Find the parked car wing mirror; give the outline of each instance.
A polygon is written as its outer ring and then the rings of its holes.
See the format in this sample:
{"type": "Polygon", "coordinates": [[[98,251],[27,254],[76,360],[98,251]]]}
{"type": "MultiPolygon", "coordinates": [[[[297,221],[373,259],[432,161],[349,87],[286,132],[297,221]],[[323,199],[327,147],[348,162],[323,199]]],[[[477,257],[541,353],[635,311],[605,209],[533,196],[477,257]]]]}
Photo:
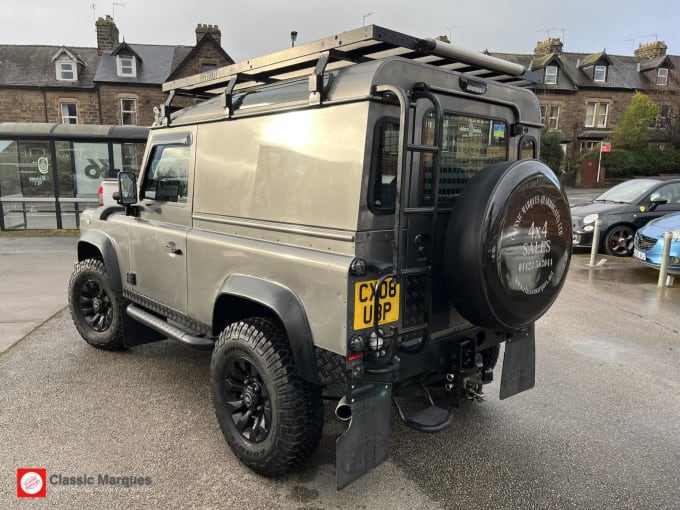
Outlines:
{"type": "Polygon", "coordinates": [[[119,188],[117,200],[119,204],[126,206],[132,205],[137,203],[138,199],[135,173],[131,172],[120,172],[118,175],[119,188]]]}
{"type": "Polygon", "coordinates": [[[653,210],[660,205],[664,205],[664,204],[668,203],[668,199],[664,198],[660,196],[655,196],[651,198],[651,205],[650,210],[653,210]]]}

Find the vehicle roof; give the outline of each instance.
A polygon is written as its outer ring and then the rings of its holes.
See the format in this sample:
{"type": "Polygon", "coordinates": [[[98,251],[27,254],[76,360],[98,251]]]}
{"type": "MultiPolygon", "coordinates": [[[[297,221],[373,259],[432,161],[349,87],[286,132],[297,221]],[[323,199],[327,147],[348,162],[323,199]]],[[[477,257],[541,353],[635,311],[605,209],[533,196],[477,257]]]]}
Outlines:
{"type": "MultiPolygon", "coordinates": [[[[466,96],[475,101],[492,99],[505,104],[514,105],[518,113],[518,122],[529,125],[538,125],[540,121],[538,102],[534,94],[528,89],[479,78],[476,80],[486,84],[487,92],[481,96],[466,93],[461,87],[460,79],[463,75],[457,71],[438,67],[400,57],[389,57],[380,60],[376,60],[345,67],[330,72],[331,78],[327,86],[325,104],[338,103],[375,97],[373,93],[376,86],[389,84],[408,90],[417,82],[423,82],[429,86],[449,90],[461,96],[466,96]]],[[[217,119],[230,115],[226,111],[220,96],[173,114],[173,123],[190,123],[217,119]]],[[[304,78],[264,87],[260,86],[234,93],[234,98],[241,94],[257,93],[297,86],[299,91],[299,106],[304,107],[309,100],[308,80],[304,78]]],[[[276,108],[276,104],[269,104],[270,108],[276,108]]],[[[236,110],[230,113],[237,115],[240,111],[236,110]]]]}

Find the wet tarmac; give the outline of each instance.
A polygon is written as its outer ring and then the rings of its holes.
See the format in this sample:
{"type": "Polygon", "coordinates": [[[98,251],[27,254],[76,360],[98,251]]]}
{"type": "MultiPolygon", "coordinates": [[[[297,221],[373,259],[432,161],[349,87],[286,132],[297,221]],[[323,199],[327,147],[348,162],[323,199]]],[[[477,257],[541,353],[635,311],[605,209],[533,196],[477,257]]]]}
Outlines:
{"type": "Polygon", "coordinates": [[[632,257],[613,257],[601,253],[597,255],[595,267],[590,266],[590,250],[574,250],[569,275],[569,280],[581,287],[626,307],[631,312],[663,322],[671,322],[673,328],[680,332],[680,274],[673,275],[673,287],[658,288],[659,271],[641,264],[632,257]]]}

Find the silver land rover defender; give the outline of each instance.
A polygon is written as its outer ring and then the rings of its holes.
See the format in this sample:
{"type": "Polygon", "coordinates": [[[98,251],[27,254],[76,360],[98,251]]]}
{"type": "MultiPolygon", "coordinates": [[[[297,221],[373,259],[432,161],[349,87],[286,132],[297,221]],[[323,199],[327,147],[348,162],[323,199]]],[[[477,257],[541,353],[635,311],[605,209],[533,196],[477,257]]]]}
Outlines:
{"type": "Polygon", "coordinates": [[[376,26],[366,27],[163,85],[168,97],[150,134],[141,175],[120,172],[118,205],[83,212],[76,267],[69,284],[70,309],[78,331],[89,344],[105,349],[120,349],[167,338],[212,351],[211,384],[217,420],[235,455],[256,472],[275,477],[301,464],[315,452],[323,431],[323,396],[338,399],[336,414],[349,425],[336,444],[337,488],[342,488],[386,460],[392,408],[407,425],[421,432],[439,432],[451,423],[455,407],[482,399],[484,385],[492,380],[501,344],[505,344],[500,399],[534,387],[534,322],[546,312],[560,292],[569,267],[572,234],[567,200],[554,173],[537,159],[541,123],[537,98],[523,86],[538,76],[522,66],[432,40],[415,38],[376,26]]]}

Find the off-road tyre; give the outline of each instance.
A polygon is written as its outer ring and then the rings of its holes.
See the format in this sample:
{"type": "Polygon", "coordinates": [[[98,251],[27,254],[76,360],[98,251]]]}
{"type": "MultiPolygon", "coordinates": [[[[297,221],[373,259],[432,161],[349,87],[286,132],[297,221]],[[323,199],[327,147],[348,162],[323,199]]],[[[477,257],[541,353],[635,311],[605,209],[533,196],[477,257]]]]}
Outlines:
{"type": "Polygon", "coordinates": [[[70,312],[77,330],[86,342],[96,347],[107,350],[124,350],[124,335],[122,315],[123,296],[112,288],[105,264],[100,259],[86,259],[77,263],[69,281],[68,294],[70,312]]]}
{"type": "Polygon", "coordinates": [[[257,473],[268,477],[279,476],[302,465],[316,450],[322,435],[324,412],[320,387],[306,382],[298,376],[291,349],[281,329],[270,320],[259,318],[250,318],[229,325],[221,333],[213,351],[211,365],[211,385],[216,416],[223,434],[232,450],[241,461],[257,473]]]}

